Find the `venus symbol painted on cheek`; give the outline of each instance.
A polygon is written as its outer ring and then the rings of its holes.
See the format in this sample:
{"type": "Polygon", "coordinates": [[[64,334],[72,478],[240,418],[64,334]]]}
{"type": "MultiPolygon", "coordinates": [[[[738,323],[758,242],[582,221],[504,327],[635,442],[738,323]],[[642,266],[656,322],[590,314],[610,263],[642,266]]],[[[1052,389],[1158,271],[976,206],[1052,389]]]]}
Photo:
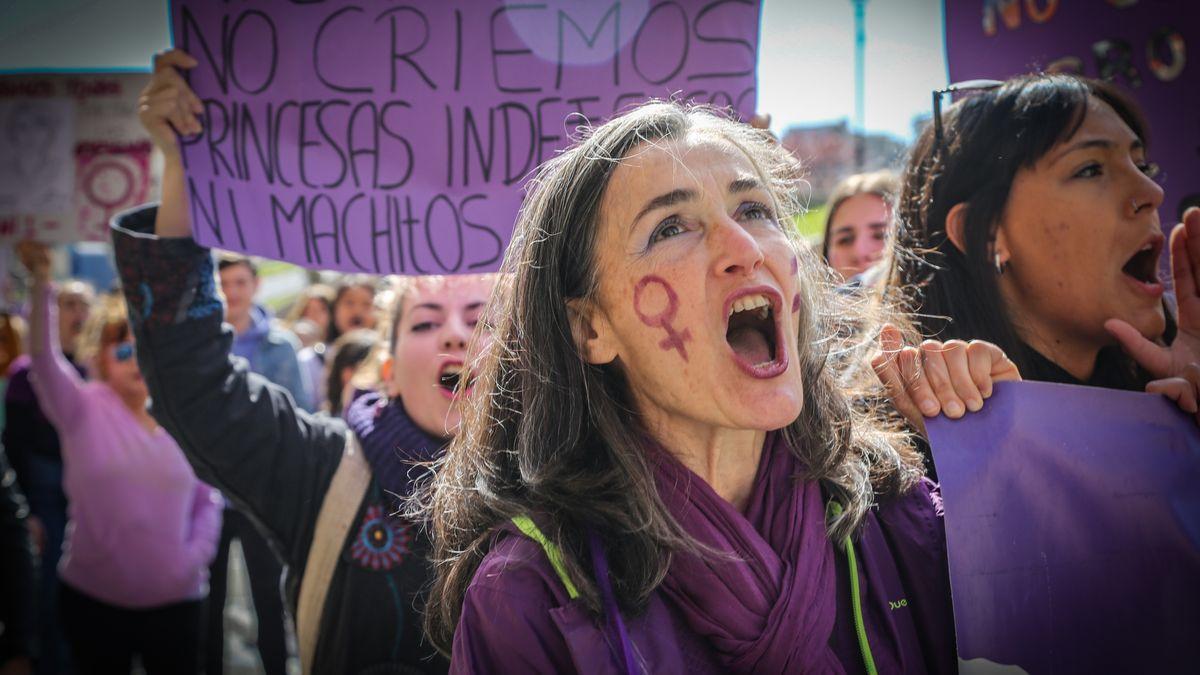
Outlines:
{"type": "Polygon", "coordinates": [[[799,310],[801,303],[801,297],[798,292],[793,298],[791,310],[794,315],[799,310]]]}
{"type": "Polygon", "coordinates": [[[791,272],[792,276],[796,276],[798,273],[798,257],[794,255],[791,261],[791,272]]]}
{"type": "Polygon", "coordinates": [[[685,343],[691,339],[690,329],[685,328],[681,333],[672,325],[678,308],[678,296],[668,282],[656,275],[647,275],[640,279],[634,287],[634,309],[640,320],[646,325],[653,328],[661,328],[666,331],[666,337],[659,342],[659,347],[665,351],[675,348],[686,363],[688,359],[685,343]],[[662,310],[655,314],[649,316],[644,305],[650,305],[652,310],[662,305],[662,310]],[[660,290],[650,290],[652,286],[660,290]]]}

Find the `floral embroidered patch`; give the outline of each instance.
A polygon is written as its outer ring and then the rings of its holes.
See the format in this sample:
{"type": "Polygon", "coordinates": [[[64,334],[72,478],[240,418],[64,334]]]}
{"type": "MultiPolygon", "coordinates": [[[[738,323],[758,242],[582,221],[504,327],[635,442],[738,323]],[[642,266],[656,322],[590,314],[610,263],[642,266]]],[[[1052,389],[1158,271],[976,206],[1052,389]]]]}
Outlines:
{"type": "Polygon", "coordinates": [[[362,524],[350,550],[352,558],[362,566],[375,571],[387,571],[399,566],[410,551],[411,535],[408,527],[387,516],[379,504],[368,506],[362,524]]]}

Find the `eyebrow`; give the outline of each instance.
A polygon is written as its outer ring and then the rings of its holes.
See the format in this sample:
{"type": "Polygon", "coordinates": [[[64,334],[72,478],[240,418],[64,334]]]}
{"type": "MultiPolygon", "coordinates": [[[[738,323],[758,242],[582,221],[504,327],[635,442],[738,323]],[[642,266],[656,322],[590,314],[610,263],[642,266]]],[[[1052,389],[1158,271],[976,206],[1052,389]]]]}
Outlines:
{"type": "MultiPolygon", "coordinates": [[[[638,213],[631,222],[636,223],[648,213],[657,209],[670,207],[688,201],[695,199],[697,195],[696,191],[688,189],[676,189],[651,199],[638,213]]],[[[728,187],[728,191],[732,194],[736,194],[762,188],[761,182],[753,178],[740,178],[731,182],[728,187]]]]}
{"type": "Polygon", "coordinates": [[[677,189],[653,198],[643,207],[631,222],[636,223],[644,216],[648,213],[654,210],[671,206],[694,199],[696,196],[696,191],[685,189],[677,189]]]}
{"type": "MultiPolygon", "coordinates": [[[[437,311],[443,311],[444,307],[440,304],[429,302],[418,304],[412,307],[410,311],[414,311],[420,309],[427,309],[437,311]]],[[[470,311],[482,308],[486,303],[482,301],[477,301],[466,306],[463,311],[470,311]]]]}
{"type": "MultiPolygon", "coordinates": [[[[1061,159],[1072,153],[1080,150],[1096,148],[1108,150],[1118,147],[1118,143],[1108,139],[1098,138],[1093,139],[1086,139],[1075,143],[1063,149],[1051,162],[1056,162],[1061,159]]],[[[1130,144],[1130,150],[1144,149],[1144,144],[1142,140],[1135,138],[1130,144]]]]}
{"type": "MultiPolygon", "coordinates": [[[[874,221],[866,224],[866,227],[873,230],[886,229],[890,226],[887,221],[874,221]]],[[[831,230],[835,234],[854,229],[854,223],[843,223],[843,224],[836,226],[831,230]]]]}
{"type": "Polygon", "coordinates": [[[755,190],[762,187],[761,182],[754,178],[739,178],[731,182],[728,189],[731,194],[735,194],[755,190]]]}

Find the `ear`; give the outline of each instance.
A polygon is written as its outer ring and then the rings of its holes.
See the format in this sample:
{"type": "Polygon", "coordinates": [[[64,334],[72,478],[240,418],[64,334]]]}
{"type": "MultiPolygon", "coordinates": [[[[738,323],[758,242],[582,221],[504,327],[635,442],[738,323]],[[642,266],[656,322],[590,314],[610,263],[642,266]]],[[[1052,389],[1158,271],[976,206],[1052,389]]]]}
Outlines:
{"type": "Polygon", "coordinates": [[[968,206],[967,202],[960,202],[951,208],[946,217],[945,226],[945,230],[948,238],[951,242],[961,253],[965,253],[966,242],[965,241],[965,222],[968,206]]]}
{"type": "Polygon", "coordinates": [[[611,363],[618,355],[610,324],[605,316],[590,303],[579,299],[572,299],[567,302],[567,313],[576,347],[585,361],[593,365],[601,365],[611,363]]]}

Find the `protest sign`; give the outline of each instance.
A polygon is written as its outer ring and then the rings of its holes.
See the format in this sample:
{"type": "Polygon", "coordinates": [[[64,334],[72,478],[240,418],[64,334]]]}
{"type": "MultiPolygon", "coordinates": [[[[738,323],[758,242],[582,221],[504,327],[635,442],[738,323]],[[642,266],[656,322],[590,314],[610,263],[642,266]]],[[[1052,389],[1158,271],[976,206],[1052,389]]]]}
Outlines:
{"type": "Polygon", "coordinates": [[[151,199],[158,181],[151,169],[151,142],[136,118],[136,101],[149,76],[144,74],[115,74],[111,75],[25,75],[0,77],[0,243],[33,237],[48,243],[107,239],[107,223],[114,213],[151,199]]]}
{"type": "Polygon", "coordinates": [[[1187,206],[1200,204],[1200,60],[1195,50],[1200,47],[1200,3],[1169,0],[948,0],[944,2],[947,58],[951,82],[982,78],[1002,79],[1017,74],[1039,70],[1071,72],[1114,81],[1134,98],[1147,114],[1150,138],[1150,159],[1159,165],[1166,199],[1160,213],[1165,229],[1173,226],[1187,206]]]}
{"type": "Polygon", "coordinates": [[[187,140],[183,150],[194,233],[200,243],[285,260],[309,267],[356,272],[416,274],[495,271],[507,246],[528,175],[563,146],[581,123],[596,123],[648,97],[675,97],[731,107],[746,117],[753,113],[760,4],[757,0],[611,1],[586,2],[551,0],[535,4],[469,0],[420,0],[401,5],[377,0],[356,3],[183,0],[173,6],[174,44],[201,62],[186,75],[204,104],[204,134],[187,140]]]}
{"type": "Polygon", "coordinates": [[[1018,667],[1028,673],[1125,672],[1184,672],[1200,661],[1200,499],[1200,433],[1194,421],[1163,396],[1056,384],[1024,382],[999,384],[982,411],[959,420],[935,419],[927,424],[942,490],[959,655],[967,673],[984,663],[979,672],[997,672],[995,664],[1018,667]]]}

